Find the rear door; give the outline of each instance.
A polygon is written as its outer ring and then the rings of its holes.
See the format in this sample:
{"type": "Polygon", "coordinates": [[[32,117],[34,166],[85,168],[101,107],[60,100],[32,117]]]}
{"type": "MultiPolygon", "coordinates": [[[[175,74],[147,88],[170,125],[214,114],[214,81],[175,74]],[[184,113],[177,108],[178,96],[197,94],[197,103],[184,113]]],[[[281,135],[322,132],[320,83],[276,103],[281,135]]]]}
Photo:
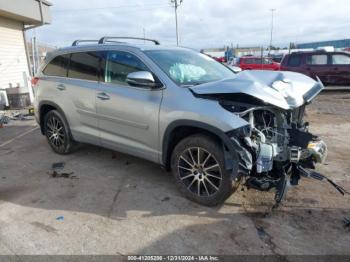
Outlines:
{"type": "Polygon", "coordinates": [[[331,69],[331,73],[329,77],[329,81],[331,84],[342,85],[349,85],[350,83],[350,56],[349,54],[341,53],[335,53],[331,55],[331,65],[332,63],[331,69]]]}
{"type": "Polygon", "coordinates": [[[52,101],[61,106],[61,105],[65,99],[65,92],[62,92],[61,88],[62,82],[67,76],[67,72],[70,58],[70,54],[63,54],[57,56],[50,61],[43,70],[38,83],[37,87],[35,91],[38,101],[52,101]]]}
{"type": "Polygon", "coordinates": [[[67,78],[64,78],[61,83],[61,92],[65,94],[65,98],[62,102],[64,111],[69,121],[70,128],[74,138],[80,141],[95,144],[99,144],[99,139],[98,122],[96,116],[96,94],[99,84],[99,69],[102,52],[88,51],[84,52],[79,52],[71,54],[67,78]]]}
{"type": "Polygon", "coordinates": [[[322,82],[327,84],[328,82],[329,84],[329,77],[331,73],[330,66],[329,56],[326,52],[321,54],[308,54],[306,57],[306,68],[305,66],[306,71],[310,77],[314,78],[319,77],[322,82]]]}
{"type": "Polygon", "coordinates": [[[104,80],[97,95],[97,110],[101,141],[102,146],[151,160],[157,162],[159,158],[158,131],[158,122],[159,110],[162,97],[162,89],[155,89],[136,87],[131,86],[126,82],[126,78],[129,73],[139,71],[151,71],[139,57],[132,53],[125,51],[105,51],[104,70],[104,80]]]}

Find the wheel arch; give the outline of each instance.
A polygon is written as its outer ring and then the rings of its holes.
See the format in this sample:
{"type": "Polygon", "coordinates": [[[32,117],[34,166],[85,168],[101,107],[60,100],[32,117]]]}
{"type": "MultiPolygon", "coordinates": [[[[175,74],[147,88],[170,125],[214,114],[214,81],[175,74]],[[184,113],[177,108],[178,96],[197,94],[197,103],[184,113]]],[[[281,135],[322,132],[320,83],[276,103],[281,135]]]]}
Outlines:
{"type": "Polygon", "coordinates": [[[222,143],[225,148],[229,152],[232,157],[238,157],[236,152],[230,139],[223,131],[218,128],[208,124],[201,122],[193,120],[177,120],[169,124],[164,133],[162,141],[162,157],[161,162],[165,169],[169,171],[170,169],[170,163],[171,155],[175,146],[183,139],[188,136],[193,134],[202,133],[207,135],[222,143]]]}
{"type": "Polygon", "coordinates": [[[67,119],[63,111],[60,106],[55,103],[51,101],[44,100],[40,102],[38,108],[40,129],[42,134],[44,135],[45,134],[44,129],[44,123],[45,115],[49,112],[53,110],[57,110],[64,118],[67,124],[68,123],[67,119]]]}

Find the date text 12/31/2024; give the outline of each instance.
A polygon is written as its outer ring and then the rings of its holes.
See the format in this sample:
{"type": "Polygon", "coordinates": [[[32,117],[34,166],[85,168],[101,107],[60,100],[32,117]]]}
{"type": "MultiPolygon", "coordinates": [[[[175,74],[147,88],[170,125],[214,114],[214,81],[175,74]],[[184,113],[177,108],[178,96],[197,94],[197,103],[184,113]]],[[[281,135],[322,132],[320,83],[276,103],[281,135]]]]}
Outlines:
{"type": "Polygon", "coordinates": [[[141,255],[137,256],[128,256],[128,261],[190,261],[188,262],[195,261],[220,261],[219,257],[218,256],[204,255],[199,255],[195,256],[189,255],[191,256],[175,255],[154,255],[156,256],[150,255],[141,255]]]}

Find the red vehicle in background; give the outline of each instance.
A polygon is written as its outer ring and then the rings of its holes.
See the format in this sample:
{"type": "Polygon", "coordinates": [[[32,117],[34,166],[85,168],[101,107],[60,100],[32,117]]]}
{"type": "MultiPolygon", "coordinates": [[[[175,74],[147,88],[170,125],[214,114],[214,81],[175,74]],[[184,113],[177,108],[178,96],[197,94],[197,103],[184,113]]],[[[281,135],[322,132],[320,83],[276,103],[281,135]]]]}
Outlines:
{"type": "Polygon", "coordinates": [[[271,70],[276,71],[280,70],[280,64],[276,62],[275,62],[270,58],[266,57],[260,58],[262,57],[246,56],[242,56],[237,62],[237,66],[238,66],[243,70],[271,70]]]}
{"type": "Polygon", "coordinates": [[[226,58],[224,57],[214,57],[215,60],[221,63],[225,63],[226,62],[226,58]]]}

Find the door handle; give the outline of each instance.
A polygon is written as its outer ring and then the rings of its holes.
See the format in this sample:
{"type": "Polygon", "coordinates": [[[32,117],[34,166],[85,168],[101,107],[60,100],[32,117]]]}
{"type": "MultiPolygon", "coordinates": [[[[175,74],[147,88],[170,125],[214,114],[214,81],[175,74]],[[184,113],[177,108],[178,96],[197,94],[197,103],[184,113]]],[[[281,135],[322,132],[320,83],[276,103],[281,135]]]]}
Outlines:
{"type": "Polygon", "coordinates": [[[64,84],[59,84],[58,86],[57,84],[57,89],[61,91],[65,90],[66,88],[64,84]]]}
{"type": "Polygon", "coordinates": [[[99,98],[101,100],[109,100],[110,98],[110,96],[104,92],[99,93],[97,94],[97,98],[99,98]]]}

